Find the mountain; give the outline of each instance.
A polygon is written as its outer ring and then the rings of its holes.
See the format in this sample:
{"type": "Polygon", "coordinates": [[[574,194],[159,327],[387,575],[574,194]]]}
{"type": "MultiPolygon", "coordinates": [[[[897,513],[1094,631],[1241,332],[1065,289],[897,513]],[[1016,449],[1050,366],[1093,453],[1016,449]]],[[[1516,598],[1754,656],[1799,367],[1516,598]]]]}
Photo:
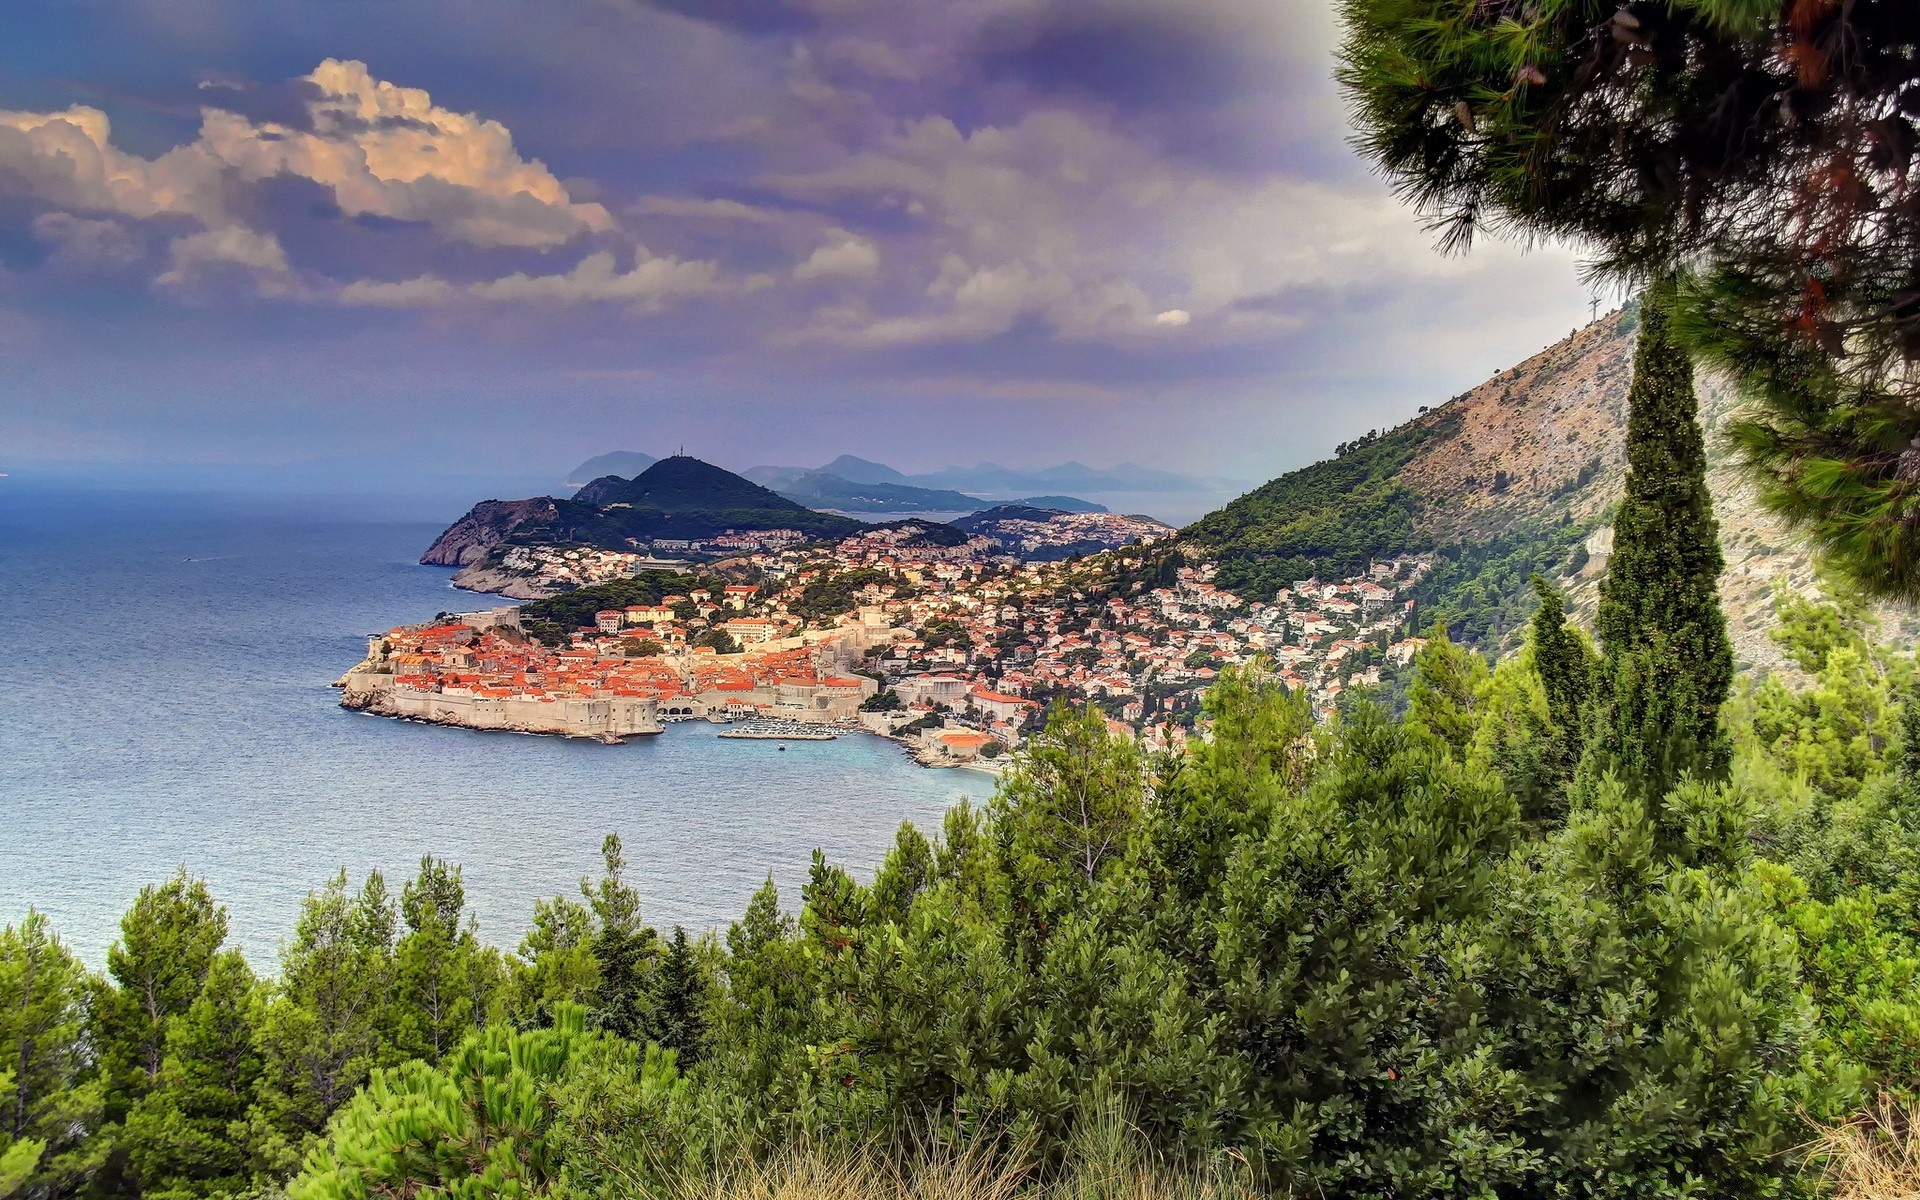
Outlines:
{"type": "Polygon", "coordinates": [[[577,488],[590,481],[610,475],[628,477],[636,476],[658,461],[654,456],[634,451],[615,451],[596,456],[581,464],[568,473],[565,479],[565,486],[577,488]]]}
{"type": "Polygon", "coordinates": [[[568,500],[540,497],[524,501],[483,501],[441,535],[421,560],[430,564],[470,566],[487,558],[496,548],[508,543],[576,543],[623,551],[655,539],[706,540],[728,530],[792,529],[822,539],[847,536],[865,526],[852,518],[812,510],[723,469],[688,456],[674,456],[654,463],[632,479],[609,475],[592,481],[568,500]]]}
{"type": "Polygon", "coordinates": [[[912,481],[905,475],[891,467],[850,455],[843,454],[818,469],[819,473],[831,475],[856,484],[883,484],[906,485],[912,481]]]}
{"type": "Polygon", "coordinates": [[[779,511],[805,510],[803,506],[732,472],[690,456],[678,455],[657,461],[631,479],[612,476],[597,478],[574,495],[575,500],[600,506],[622,503],[638,508],[652,508],[665,512],[752,509],[779,511]]]}
{"type": "Polygon", "coordinates": [[[1016,505],[1062,512],[1077,513],[1104,513],[1110,511],[1106,506],[1067,495],[1042,495],[1011,501],[1016,505]]]}
{"type": "Polygon", "coordinates": [[[958,492],[882,482],[857,482],[824,471],[803,473],[791,481],[775,487],[779,494],[799,503],[848,512],[965,512],[979,509],[983,501],[958,492]]]}
{"type": "Polygon", "coordinates": [[[940,471],[908,477],[908,481],[920,486],[951,488],[960,491],[1005,494],[1059,492],[1174,492],[1202,490],[1207,482],[1193,477],[1126,462],[1104,470],[1071,461],[1054,466],[1033,470],[1012,469],[995,463],[983,463],[970,467],[952,466],[940,471]]]}
{"type": "MultiPolygon", "coordinates": [[[[1436,568],[1414,593],[1427,614],[1448,611],[1456,634],[1484,646],[1511,644],[1532,609],[1526,580],[1536,569],[1564,587],[1576,616],[1591,617],[1611,542],[1611,510],[1622,494],[1627,390],[1632,376],[1634,317],[1625,311],[1608,315],[1528,359],[1394,429],[1368,435],[1340,448],[1336,456],[1275,479],[1189,525],[1180,536],[1185,554],[1217,562],[1221,587],[1247,595],[1266,594],[1312,574],[1331,579],[1362,570],[1370,558],[1416,553],[1435,553],[1436,568]]],[[[1709,453],[1709,480],[1727,563],[1720,590],[1737,656],[1745,666],[1780,668],[1784,659],[1770,637],[1773,587],[1812,588],[1815,574],[1804,545],[1758,506],[1719,432],[1740,404],[1729,384],[1703,371],[1695,378],[1709,453]]],[[[1906,626],[1912,618],[1888,609],[1882,620],[1906,626]]]]}

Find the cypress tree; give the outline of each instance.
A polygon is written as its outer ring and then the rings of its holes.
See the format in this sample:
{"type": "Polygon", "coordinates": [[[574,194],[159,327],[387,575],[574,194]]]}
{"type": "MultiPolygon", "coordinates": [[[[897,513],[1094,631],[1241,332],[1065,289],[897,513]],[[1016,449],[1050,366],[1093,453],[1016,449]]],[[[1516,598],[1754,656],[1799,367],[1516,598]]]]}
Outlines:
{"type": "Polygon", "coordinates": [[[1565,619],[1564,602],[1558,589],[1537,574],[1531,581],[1540,603],[1529,628],[1534,668],[1546,697],[1552,728],[1542,764],[1549,778],[1563,785],[1570,779],[1582,753],[1582,710],[1590,695],[1597,663],[1593,651],[1565,619]]]}
{"type": "Polygon", "coordinates": [[[1599,672],[1582,773],[1590,781],[1611,770],[1629,787],[1651,795],[1665,794],[1684,773],[1710,779],[1723,777],[1731,753],[1718,719],[1732,681],[1733,661],[1717,590],[1723,561],[1706,481],[1706,462],[1689,357],[1670,337],[1669,323],[1676,285],[1670,278],[1651,286],[1642,298],[1627,433],[1628,477],[1614,527],[1614,549],[1595,620],[1606,657],[1599,672]]]}

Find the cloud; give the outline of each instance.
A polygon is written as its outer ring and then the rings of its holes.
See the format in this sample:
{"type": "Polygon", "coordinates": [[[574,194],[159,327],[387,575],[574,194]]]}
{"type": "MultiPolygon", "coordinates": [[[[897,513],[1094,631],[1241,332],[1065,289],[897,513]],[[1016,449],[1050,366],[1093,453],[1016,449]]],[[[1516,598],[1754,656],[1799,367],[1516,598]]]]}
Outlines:
{"type": "Polygon", "coordinates": [[[540,161],[521,158],[504,124],[434,106],[427,92],[375,79],[363,63],[328,59],[306,78],[316,93],[307,106],[310,128],[304,130],[274,123],[257,124],[238,114],[211,108],[203,113],[201,140],[211,154],[245,180],[258,181],[284,173],[306,178],[329,189],[342,212],[424,223],[445,236],[479,246],[556,247],[584,234],[614,230],[614,221],[601,204],[574,202],[561,182],[540,161]]]}
{"type": "Polygon", "coordinates": [[[62,212],[47,212],[33,219],[32,228],[35,238],[53,247],[47,261],[54,268],[74,274],[110,273],[137,265],[145,259],[145,250],[139,238],[120,221],[109,219],[93,220],[62,212]]]}
{"type": "Polygon", "coordinates": [[[298,298],[307,294],[307,288],[295,277],[284,250],[277,238],[234,225],[179,237],[170,244],[171,267],[154,281],[158,286],[180,292],[196,292],[216,286],[223,279],[239,279],[257,295],[270,298],[298,298]]]}
{"type": "Polygon", "coordinates": [[[1171,309],[1157,314],[1155,318],[1155,323],[1163,327],[1176,328],[1187,326],[1192,320],[1192,314],[1183,309],[1171,309]]]}
{"type": "Polygon", "coordinates": [[[640,256],[629,271],[619,271],[613,254],[598,251],[564,273],[533,275],[521,272],[482,282],[456,284],[435,276],[422,276],[399,282],[357,281],[342,288],[337,297],[344,304],[398,308],[447,306],[467,302],[518,304],[566,304],[596,302],[622,302],[651,313],[673,301],[765,286],[764,279],[754,278],[736,282],[724,281],[716,263],[640,256]]]}
{"type": "Polygon", "coordinates": [[[795,268],[792,276],[799,281],[837,277],[870,277],[878,271],[881,259],[879,248],[874,242],[844,230],[833,230],[831,242],[816,250],[795,268]]]}
{"type": "Polygon", "coordinates": [[[83,105],[52,113],[0,111],[0,190],[32,198],[62,211],[141,218],[189,216],[211,231],[245,223],[235,211],[233,187],[293,176],[324,188],[342,214],[420,223],[445,239],[481,247],[556,247],[584,235],[613,232],[617,226],[604,206],[575,201],[542,162],[522,158],[504,124],[435,106],[426,92],[377,80],[362,63],[328,59],[302,80],[306,114],[303,126],[251,119],[223,108],[203,107],[198,138],[149,160],[115,147],[107,114],[83,105]]]}

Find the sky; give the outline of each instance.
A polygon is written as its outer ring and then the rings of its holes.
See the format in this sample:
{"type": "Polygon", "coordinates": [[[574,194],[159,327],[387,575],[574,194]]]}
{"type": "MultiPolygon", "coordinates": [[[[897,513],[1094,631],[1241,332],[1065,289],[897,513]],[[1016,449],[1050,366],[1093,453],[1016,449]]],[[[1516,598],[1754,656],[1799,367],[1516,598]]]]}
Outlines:
{"type": "Polygon", "coordinates": [[[731,467],[817,464],[847,452],[919,472],[961,462],[1137,464],[1254,482],[1320,457],[1354,434],[1400,422],[1569,333],[1590,311],[1573,252],[1487,243],[1443,256],[1416,215],[1354,153],[1334,70],[1338,18],[1322,0],[69,0],[19,7],[0,46],[0,471],[255,472],[346,483],[433,476],[532,486],[603,450],[685,451],[731,467]]]}

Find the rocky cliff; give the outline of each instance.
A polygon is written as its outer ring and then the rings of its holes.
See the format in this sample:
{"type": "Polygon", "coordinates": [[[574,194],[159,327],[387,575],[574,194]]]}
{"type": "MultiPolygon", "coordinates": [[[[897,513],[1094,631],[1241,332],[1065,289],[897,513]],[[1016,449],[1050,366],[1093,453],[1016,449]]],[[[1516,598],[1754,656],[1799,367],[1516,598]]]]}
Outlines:
{"type": "Polygon", "coordinates": [[[505,541],[516,530],[524,526],[549,523],[558,519],[557,503],[551,496],[507,501],[491,500],[481,502],[441,534],[420,559],[422,564],[464,567],[479,562],[489,550],[505,541]]]}

